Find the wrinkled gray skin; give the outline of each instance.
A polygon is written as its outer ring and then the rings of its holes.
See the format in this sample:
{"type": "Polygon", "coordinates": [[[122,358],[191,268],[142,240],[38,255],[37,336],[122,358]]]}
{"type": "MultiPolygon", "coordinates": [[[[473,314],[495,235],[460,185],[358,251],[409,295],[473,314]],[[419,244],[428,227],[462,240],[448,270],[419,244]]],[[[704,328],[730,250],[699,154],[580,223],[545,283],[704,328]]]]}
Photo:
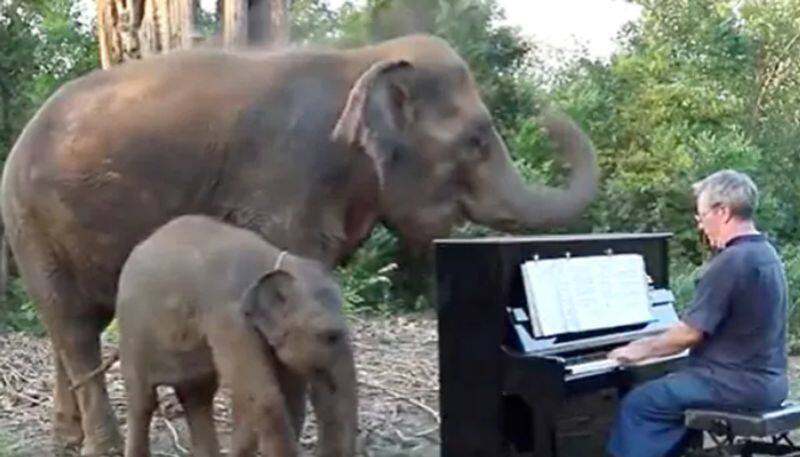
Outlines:
{"type": "Polygon", "coordinates": [[[82,443],[84,454],[102,454],[121,442],[101,375],[70,392],[70,376],[79,378],[100,366],[99,335],[113,317],[118,274],[132,248],[159,226],[182,214],[207,214],[258,233],[279,248],[334,266],[354,251],[378,222],[391,226],[409,246],[424,246],[466,219],[504,231],[560,226],[580,214],[596,193],[598,173],[592,144],[571,121],[557,115],[542,123],[572,169],[564,189],[525,185],[515,170],[466,64],[446,42],[429,36],[410,36],[352,50],[304,50],[241,54],[203,50],[175,52],[92,73],[66,85],[53,95],[24,129],[5,164],[0,199],[9,242],[25,286],[38,307],[55,349],[54,428],[59,441],[70,446],[82,443]]]}
{"type": "Polygon", "coordinates": [[[200,457],[220,456],[212,414],[212,402],[219,380],[230,388],[233,406],[234,428],[230,456],[252,456],[256,442],[261,455],[273,457],[298,456],[297,443],[303,416],[304,384],[315,386],[312,402],[319,419],[319,455],[327,457],[353,457],[357,424],[356,376],[348,329],[341,312],[341,294],[327,267],[315,261],[286,254],[275,271],[278,250],[250,231],[225,224],[203,216],[182,216],[166,224],[134,249],[120,276],[117,305],[120,336],[120,353],[127,394],[128,432],[125,457],[149,457],[148,430],[157,399],[155,388],[159,385],[173,385],[185,410],[191,433],[193,456],[200,457]]]}

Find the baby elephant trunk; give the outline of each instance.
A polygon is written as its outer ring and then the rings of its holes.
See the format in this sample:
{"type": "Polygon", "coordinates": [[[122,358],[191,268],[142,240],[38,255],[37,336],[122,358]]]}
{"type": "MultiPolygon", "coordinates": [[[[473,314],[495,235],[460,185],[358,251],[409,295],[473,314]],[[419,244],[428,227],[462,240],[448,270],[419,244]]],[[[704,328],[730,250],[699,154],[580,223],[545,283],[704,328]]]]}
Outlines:
{"type": "Polygon", "coordinates": [[[315,371],[311,381],[311,399],[318,422],[318,456],[323,457],[355,457],[358,421],[357,388],[356,371],[351,347],[347,344],[341,351],[338,358],[327,369],[315,371]]]}

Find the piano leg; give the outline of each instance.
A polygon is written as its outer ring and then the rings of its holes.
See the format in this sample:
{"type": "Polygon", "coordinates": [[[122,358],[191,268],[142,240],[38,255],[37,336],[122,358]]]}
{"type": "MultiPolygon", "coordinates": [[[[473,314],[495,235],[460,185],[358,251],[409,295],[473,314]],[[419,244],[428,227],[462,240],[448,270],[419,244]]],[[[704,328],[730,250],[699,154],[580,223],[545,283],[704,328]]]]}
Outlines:
{"type": "Polygon", "coordinates": [[[528,391],[522,397],[526,405],[530,412],[530,441],[533,453],[532,455],[536,457],[558,457],[555,437],[558,414],[563,402],[560,396],[546,397],[537,396],[528,391]]]}
{"type": "MultiPolygon", "coordinates": [[[[616,389],[603,389],[595,392],[562,398],[552,398],[529,396],[525,401],[530,408],[531,414],[530,432],[532,457],[592,457],[604,455],[608,432],[618,404],[616,389]]],[[[527,456],[531,454],[521,454],[527,456]]]]}
{"type": "Polygon", "coordinates": [[[552,407],[536,407],[533,417],[532,430],[534,456],[539,457],[555,457],[556,453],[554,436],[555,432],[554,424],[555,420],[552,407]]]}

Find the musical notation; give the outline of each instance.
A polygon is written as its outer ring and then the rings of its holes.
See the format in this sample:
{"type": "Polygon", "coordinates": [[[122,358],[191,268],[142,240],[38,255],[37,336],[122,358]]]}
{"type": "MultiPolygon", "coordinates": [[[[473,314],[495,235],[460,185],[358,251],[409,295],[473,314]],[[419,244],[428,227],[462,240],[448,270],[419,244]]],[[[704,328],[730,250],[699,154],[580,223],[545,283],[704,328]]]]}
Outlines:
{"type": "Polygon", "coordinates": [[[642,256],[637,254],[621,254],[537,260],[527,261],[521,266],[527,302],[534,332],[539,337],[622,326],[647,322],[652,320],[648,294],[648,281],[642,256]]]}

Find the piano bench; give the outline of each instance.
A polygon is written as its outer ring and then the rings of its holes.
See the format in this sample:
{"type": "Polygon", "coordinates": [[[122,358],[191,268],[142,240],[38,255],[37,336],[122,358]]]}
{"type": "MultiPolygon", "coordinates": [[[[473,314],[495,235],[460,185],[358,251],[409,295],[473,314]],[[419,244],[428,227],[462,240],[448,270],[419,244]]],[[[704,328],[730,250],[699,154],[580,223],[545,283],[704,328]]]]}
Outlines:
{"type": "Polygon", "coordinates": [[[704,447],[700,439],[697,447],[690,447],[687,456],[712,456],[795,455],[800,456],[800,448],[790,440],[789,433],[800,427],[800,403],[786,401],[780,408],[758,412],[748,412],[702,409],[690,409],[685,412],[684,417],[687,428],[707,434],[713,443],[712,447],[704,447]]]}

